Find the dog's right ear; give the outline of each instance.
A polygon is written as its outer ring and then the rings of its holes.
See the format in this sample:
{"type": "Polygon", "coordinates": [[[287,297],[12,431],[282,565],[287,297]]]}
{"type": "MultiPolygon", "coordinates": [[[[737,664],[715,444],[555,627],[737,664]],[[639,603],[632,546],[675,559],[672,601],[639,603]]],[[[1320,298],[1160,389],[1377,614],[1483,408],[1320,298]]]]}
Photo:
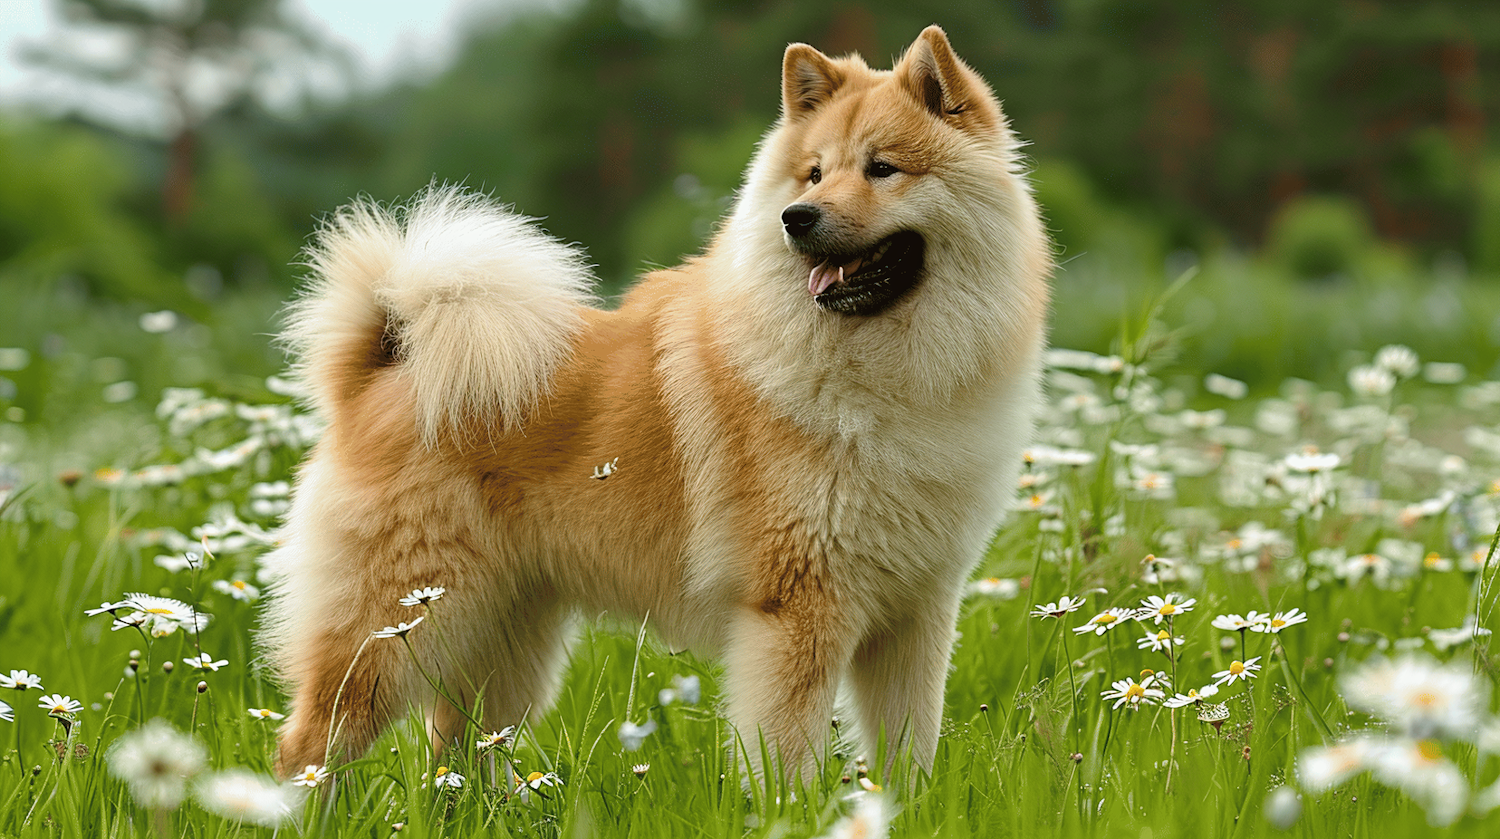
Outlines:
{"type": "Polygon", "coordinates": [[[782,113],[784,118],[793,118],[809,113],[828,101],[844,80],[841,72],[827,56],[807,44],[795,43],[788,46],[784,55],[782,79],[783,96],[782,101],[782,113]]]}

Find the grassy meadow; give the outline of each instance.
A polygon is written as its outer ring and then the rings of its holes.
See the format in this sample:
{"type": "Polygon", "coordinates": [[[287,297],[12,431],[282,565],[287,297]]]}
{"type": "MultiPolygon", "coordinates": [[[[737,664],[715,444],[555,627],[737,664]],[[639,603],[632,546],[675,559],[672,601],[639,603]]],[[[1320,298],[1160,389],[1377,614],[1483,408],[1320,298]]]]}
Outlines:
{"type": "MultiPolygon", "coordinates": [[[[977,572],[959,627],[935,772],[928,778],[836,745],[820,777],[744,779],[731,748],[752,748],[722,722],[714,663],[667,651],[637,625],[581,623],[560,703],[509,732],[468,731],[462,743],[434,759],[415,713],[363,758],[285,787],[270,782],[276,719],[287,701],[259,667],[253,642],[262,554],[273,540],[294,467],[319,429],[299,408],[272,341],[279,291],[241,287],[193,307],[204,319],[92,301],[72,283],[7,277],[0,343],[0,692],[0,836],[725,837],[1256,837],[1494,836],[1500,825],[1500,716],[1495,713],[1496,535],[1500,519],[1500,390],[1493,330],[1500,294],[1485,284],[1415,270],[1374,287],[1350,282],[1297,283],[1252,262],[1216,262],[1174,284],[1113,281],[1110,266],[1080,259],[1059,274],[1049,398],[1009,519],[977,572]]],[[[411,632],[442,632],[442,598],[411,609],[430,618],[411,632]]]]}

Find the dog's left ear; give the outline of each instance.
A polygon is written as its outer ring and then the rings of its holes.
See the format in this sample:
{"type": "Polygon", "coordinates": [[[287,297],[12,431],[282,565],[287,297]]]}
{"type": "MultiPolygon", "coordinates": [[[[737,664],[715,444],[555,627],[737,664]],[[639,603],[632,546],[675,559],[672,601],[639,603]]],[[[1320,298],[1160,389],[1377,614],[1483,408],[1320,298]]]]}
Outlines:
{"type": "Polygon", "coordinates": [[[807,44],[795,43],[788,46],[784,55],[782,79],[783,93],[782,111],[785,118],[793,118],[809,113],[828,101],[844,80],[843,74],[827,56],[807,44]]]}
{"type": "Polygon", "coordinates": [[[903,85],[926,109],[939,118],[961,126],[987,120],[994,107],[993,98],[984,82],[954,53],[945,32],[938,26],[933,25],[926,28],[906,51],[895,70],[903,85]]]}

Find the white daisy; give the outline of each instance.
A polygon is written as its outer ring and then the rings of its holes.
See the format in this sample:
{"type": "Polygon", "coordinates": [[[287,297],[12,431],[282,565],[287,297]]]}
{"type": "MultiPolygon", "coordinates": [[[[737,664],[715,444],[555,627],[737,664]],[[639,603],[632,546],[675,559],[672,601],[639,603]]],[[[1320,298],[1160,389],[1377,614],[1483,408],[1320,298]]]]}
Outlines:
{"type": "Polygon", "coordinates": [[[1164,597],[1152,595],[1142,601],[1142,608],[1136,611],[1134,616],[1138,621],[1152,620],[1159,625],[1163,620],[1171,618],[1191,610],[1196,603],[1196,599],[1192,598],[1184,599],[1182,595],[1175,593],[1170,593],[1164,597]]]}
{"type": "Polygon", "coordinates": [[[399,603],[405,606],[425,605],[442,597],[447,589],[443,587],[424,587],[412,591],[407,595],[400,598],[399,603]]]}
{"type": "Polygon", "coordinates": [[[1315,474],[1329,471],[1338,467],[1342,461],[1340,455],[1331,452],[1325,453],[1310,447],[1304,451],[1287,455],[1282,462],[1289,471],[1307,474],[1315,474]]]}
{"type": "Polygon", "coordinates": [[[1058,601],[1035,607],[1031,613],[1031,617],[1044,618],[1059,618],[1080,608],[1085,602],[1082,597],[1075,598],[1068,596],[1063,596],[1058,601]]]}
{"type": "Polygon", "coordinates": [[[1154,687],[1156,680],[1155,675],[1148,675],[1138,683],[1129,678],[1113,682],[1110,690],[1102,691],[1101,696],[1107,700],[1116,700],[1112,708],[1117,709],[1128,704],[1132,710],[1136,710],[1143,704],[1150,704],[1165,697],[1165,692],[1154,687]]]}
{"type": "Polygon", "coordinates": [[[279,721],[285,719],[285,715],[268,709],[254,708],[248,708],[248,713],[253,719],[279,721]]]}
{"type": "Polygon", "coordinates": [[[50,716],[63,719],[71,719],[81,712],[83,705],[69,696],[58,694],[43,695],[40,699],[39,707],[47,711],[50,716]]]}
{"type": "Polygon", "coordinates": [[[1227,631],[1244,631],[1250,629],[1252,625],[1246,618],[1238,614],[1226,614],[1215,617],[1211,623],[1212,627],[1227,631]]]}
{"type": "Polygon", "coordinates": [[[1187,694],[1177,694],[1164,700],[1163,704],[1170,708],[1184,707],[1188,705],[1200,705],[1206,700],[1216,695],[1219,689],[1216,685],[1210,684],[1197,689],[1190,689],[1187,694]]]}
{"type": "Polygon", "coordinates": [[[1404,379],[1413,377],[1420,371],[1421,367],[1418,355],[1409,347],[1402,345],[1387,345],[1378,350],[1374,358],[1375,365],[1388,371],[1399,378],[1404,379]]]}
{"type": "Polygon", "coordinates": [[[215,661],[211,655],[207,653],[200,653],[197,657],[184,659],[183,662],[196,669],[207,670],[212,672],[216,672],[221,668],[228,664],[228,660],[219,660],[215,661]]]}
{"type": "Polygon", "coordinates": [[[237,579],[231,581],[217,580],[212,583],[214,589],[242,602],[252,602],[259,598],[261,593],[259,588],[243,580],[237,579]]]}
{"type": "Polygon", "coordinates": [[[1146,633],[1137,643],[1138,649],[1149,649],[1154,652],[1161,652],[1169,650],[1172,646],[1181,646],[1186,640],[1180,636],[1174,636],[1165,628],[1156,633],[1146,633]]]}
{"type": "Polygon", "coordinates": [[[1248,680],[1254,678],[1262,667],[1257,663],[1262,657],[1258,656],[1243,662],[1237,660],[1233,661],[1227,669],[1213,674],[1215,685],[1228,685],[1238,680],[1248,680]]]}
{"type": "Polygon", "coordinates": [[[523,780],[516,778],[517,784],[515,792],[523,802],[530,802],[533,793],[545,798],[541,791],[545,787],[555,787],[561,785],[561,781],[555,773],[549,772],[545,773],[536,771],[531,773],[523,780]]]}
{"type": "Polygon", "coordinates": [[[12,707],[7,703],[0,701],[0,720],[10,722],[14,722],[14,715],[12,707]]]}
{"type": "Polygon", "coordinates": [[[135,614],[146,615],[144,623],[136,622],[127,625],[141,626],[155,637],[163,637],[181,629],[191,632],[200,632],[207,626],[210,616],[179,600],[140,593],[132,593],[126,595],[125,604],[135,614]]]}
{"type": "Polygon", "coordinates": [[[294,785],[310,788],[318,787],[330,777],[330,772],[325,766],[313,765],[308,765],[299,773],[291,780],[294,785]]]}
{"type": "Polygon", "coordinates": [[[188,780],[206,768],[207,757],[203,746],[195,739],[182,733],[163,720],[153,719],[138,729],[119,738],[107,753],[111,772],[129,785],[132,795],[140,805],[149,809],[175,809],[185,797],[188,780]]]}
{"type": "Polygon", "coordinates": [[[1371,365],[1359,365],[1350,370],[1348,377],[1348,383],[1351,391],[1361,397],[1375,397],[1389,394],[1396,384],[1396,376],[1390,371],[1382,367],[1371,365]]]}
{"type": "Polygon", "coordinates": [[[373,636],[377,638],[387,638],[404,637],[425,619],[425,616],[419,616],[411,622],[400,622],[394,627],[388,626],[381,630],[373,631],[373,636]]]}
{"type": "Polygon", "coordinates": [[[1112,608],[1101,612],[1089,620],[1086,624],[1073,628],[1075,634],[1083,634],[1092,633],[1098,635],[1102,635],[1110,629],[1133,616],[1133,610],[1112,608]]]}
{"type": "Polygon", "coordinates": [[[300,799],[290,786],[279,784],[267,777],[243,769],[233,769],[213,774],[196,785],[196,798],[205,809],[236,822],[276,828],[289,818],[300,799]]]}
{"type": "Polygon", "coordinates": [[[1411,655],[1394,661],[1380,658],[1346,674],[1339,682],[1350,706],[1376,715],[1417,739],[1452,737],[1473,740],[1489,707],[1487,683],[1475,677],[1469,668],[1457,663],[1441,664],[1423,655],[1411,655]]]}
{"type": "Polygon", "coordinates": [[[516,730],[515,726],[508,726],[497,732],[492,732],[478,740],[476,744],[476,750],[482,751],[486,749],[507,746],[514,738],[516,730]]]}
{"type": "Polygon", "coordinates": [[[435,787],[446,787],[454,789],[458,789],[462,787],[465,781],[465,776],[451,770],[445,766],[438,766],[435,772],[433,782],[435,787]]]}
{"type": "Polygon", "coordinates": [[[1255,632],[1277,634],[1286,627],[1306,622],[1309,616],[1296,607],[1288,611],[1277,613],[1273,616],[1261,615],[1259,620],[1250,626],[1250,630],[1255,632]]]}
{"type": "Polygon", "coordinates": [[[11,670],[8,676],[0,674],[0,688],[13,689],[23,691],[29,689],[43,689],[40,677],[24,670],[11,670]]]}

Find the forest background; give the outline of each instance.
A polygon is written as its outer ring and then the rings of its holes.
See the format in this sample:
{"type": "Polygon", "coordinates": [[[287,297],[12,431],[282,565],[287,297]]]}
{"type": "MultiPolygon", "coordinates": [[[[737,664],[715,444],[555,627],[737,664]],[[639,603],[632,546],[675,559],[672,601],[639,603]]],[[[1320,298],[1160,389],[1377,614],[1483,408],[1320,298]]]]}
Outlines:
{"type": "MultiPolygon", "coordinates": [[[[1500,279],[1500,6],[1485,2],[1258,1],[1204,5],[1152,0],[1045,0],[828,3],[580,0],[541,12],[501,8],[474,16],[447,66],[371,90],[352,61],[297,22],[279,0],[137,3],[132,0],[67,0],[61,37],[25,46],[20,60],[91,85],[97,97],[152,101],[161,115],[157,131],[128,130],[95,113],[0,112],[0,282],[59,311],[169,308],[208,325],[244,305],[265,313],[262,333],[275,331],[274,310],[296,284],[298,251],[319,219],[357,194],[397,202],[434,181],[461,182],[492,193],[589,250],[607,295],[618,293],[638,271],[696,252],[729,201],[755,143],[777,113],[779,57],[788,41],[806,41],[832,54],[855,51],[884,67],[927,23],[944,24],[960,54],[989,79],[1028,147],[1038,191],[1060,254],[1055,343],[1105,352],[1119,330],[1119,312],[1196,264],[1203,274],[1177,302],[1200,366],[1256,383],[1335,376],[1349,364],[1331,349],[1399,341],[1492,374],[1500,317],[1476,305],[1500,279]],[[129,47],[103,58],[79,46],[103,31],[129,47]],[[1370,318],[1325,317],[1349,305],[1375,307],[1370,318]]],[[[263,342],[243,348],[247,373],[276,367],[281,359],[263,342]]]]}

